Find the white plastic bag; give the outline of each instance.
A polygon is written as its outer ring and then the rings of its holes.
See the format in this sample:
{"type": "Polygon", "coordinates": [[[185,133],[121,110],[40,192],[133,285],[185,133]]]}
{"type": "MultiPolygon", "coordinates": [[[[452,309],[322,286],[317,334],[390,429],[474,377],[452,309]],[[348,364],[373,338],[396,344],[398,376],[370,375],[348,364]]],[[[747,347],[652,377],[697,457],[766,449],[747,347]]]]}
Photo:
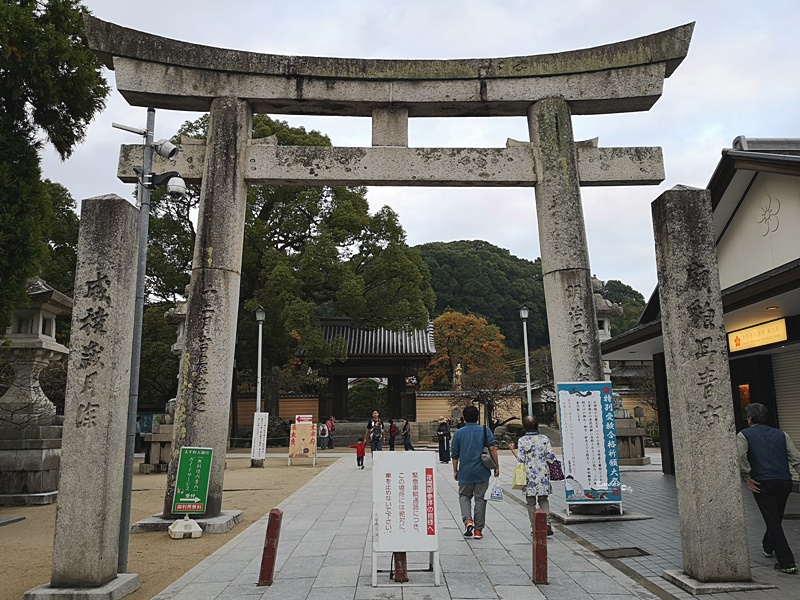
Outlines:
{"type": "Polygon", "coordinates": [[[492,481],[492,485],[490,486],[489,491],[488,500],[498,502],[502,502],[504,499],[503,491],[498,477],[494,477],[492,481]]]}

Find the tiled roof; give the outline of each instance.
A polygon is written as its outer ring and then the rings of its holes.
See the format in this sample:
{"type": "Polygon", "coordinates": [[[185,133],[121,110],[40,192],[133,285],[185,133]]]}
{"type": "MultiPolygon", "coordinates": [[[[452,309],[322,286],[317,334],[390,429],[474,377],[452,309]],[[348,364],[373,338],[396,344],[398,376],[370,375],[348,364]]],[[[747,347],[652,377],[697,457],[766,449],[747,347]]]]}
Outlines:
{"type": "Polygon", "coordinates": [[[401,356],[420,357],[430,357],[436,354],[433,338],[433,323],[429,321],[425,329],[418,329],[410,332],[394,331],[381,328],[367,330],[350,327],[350,319],[328,319],[322,322],[324,339],[331,341],[338,337],[342,337],[347,341],[348,347],[347,354],[349,358],[360,357],[397,357],[401,356]]]}

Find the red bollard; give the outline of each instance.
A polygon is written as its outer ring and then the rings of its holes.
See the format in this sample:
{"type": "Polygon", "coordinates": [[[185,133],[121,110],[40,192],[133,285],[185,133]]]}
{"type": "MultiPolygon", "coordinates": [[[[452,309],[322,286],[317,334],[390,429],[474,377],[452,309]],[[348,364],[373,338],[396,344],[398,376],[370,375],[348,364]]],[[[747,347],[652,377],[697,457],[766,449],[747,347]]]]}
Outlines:
{"type": "Polygon", "coordinates": [[[536,584],[547,584],[547,516],[544,511],[537,509],[534,514],[533,541],[532,547],[533,567],[533,574],[532,581],[536,584]]]}
{"type": "Polygon", "coordinates": [[[393,552],[394,566],[394,581],[397,583],[404,583],[409,581],[408,577],[407,562],[407,556],[405,552],[393,552]]]}
{"type": "Polygon", "coordinates": [[[272,584],[275,572],[275,565],[278,547],[282,518],[282,510],[275,508],[270,511],[259,577],[258,586],[268,586],[272,584]]]}

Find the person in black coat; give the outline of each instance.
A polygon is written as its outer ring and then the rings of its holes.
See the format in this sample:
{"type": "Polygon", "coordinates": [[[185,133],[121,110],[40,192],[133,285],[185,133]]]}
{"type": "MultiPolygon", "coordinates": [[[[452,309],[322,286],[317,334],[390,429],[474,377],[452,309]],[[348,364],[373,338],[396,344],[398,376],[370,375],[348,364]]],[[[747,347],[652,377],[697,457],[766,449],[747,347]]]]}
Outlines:
{"type": "Polygon", "coordinates": [[[437,430],[437,435],[439,447],[439,454],[440,462],[445,464],[450,462],[450,442],[451,434],[449,425],[444,417],[439,417],[439,424],[437,430]]]}

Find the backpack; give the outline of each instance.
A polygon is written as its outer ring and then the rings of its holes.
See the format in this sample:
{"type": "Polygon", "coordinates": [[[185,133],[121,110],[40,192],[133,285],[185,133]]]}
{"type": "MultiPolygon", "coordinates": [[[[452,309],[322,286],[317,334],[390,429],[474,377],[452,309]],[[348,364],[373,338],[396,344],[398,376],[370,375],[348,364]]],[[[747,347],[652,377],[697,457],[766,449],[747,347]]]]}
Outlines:
{"type": "Polygon", "coordinates": [[[328,429],[326,425],[324,424],[320,424],[319,427],[319,436],[322,437],[327,437],[328,433],[328,429]]]}

